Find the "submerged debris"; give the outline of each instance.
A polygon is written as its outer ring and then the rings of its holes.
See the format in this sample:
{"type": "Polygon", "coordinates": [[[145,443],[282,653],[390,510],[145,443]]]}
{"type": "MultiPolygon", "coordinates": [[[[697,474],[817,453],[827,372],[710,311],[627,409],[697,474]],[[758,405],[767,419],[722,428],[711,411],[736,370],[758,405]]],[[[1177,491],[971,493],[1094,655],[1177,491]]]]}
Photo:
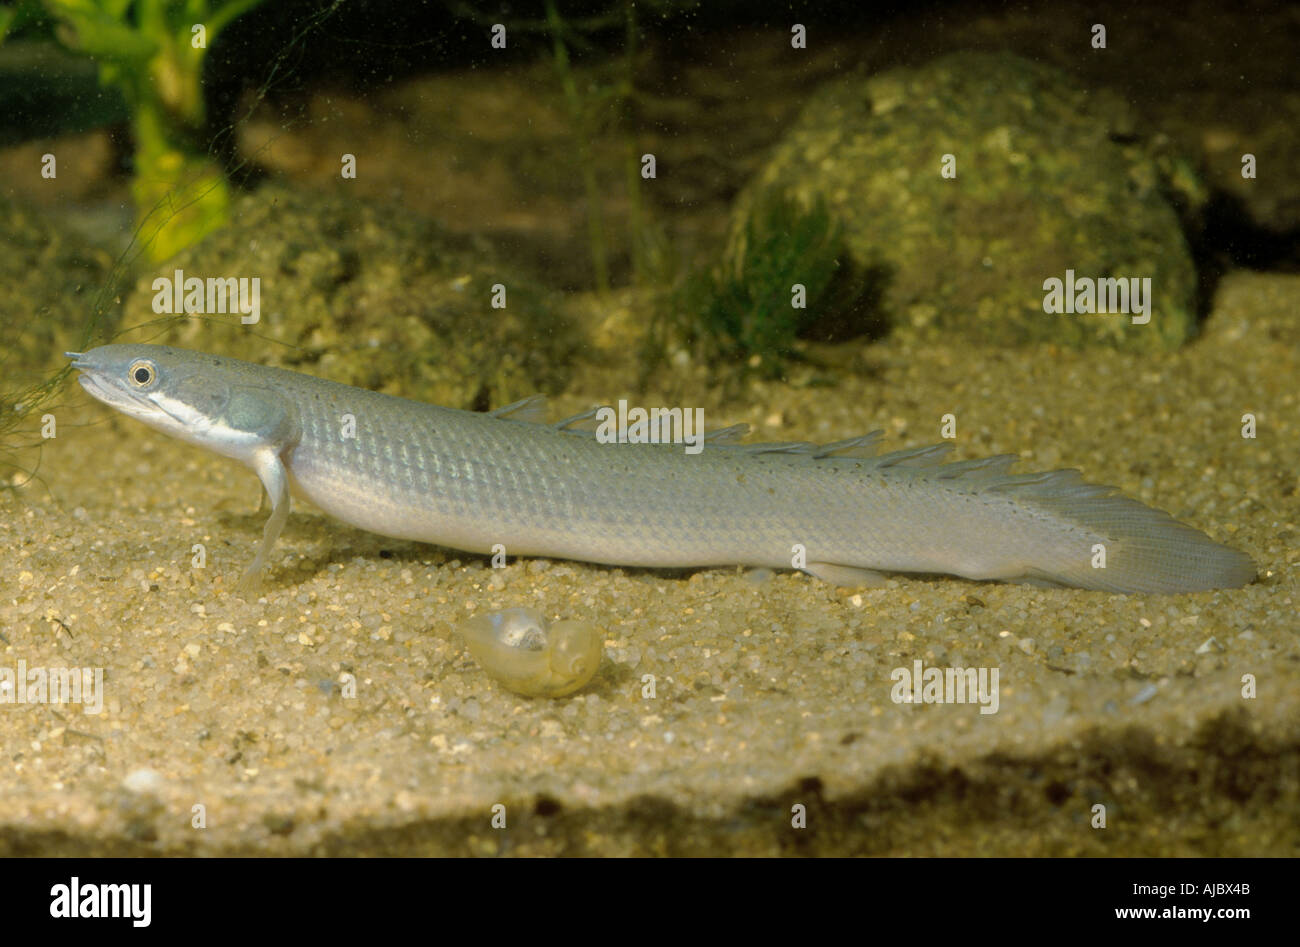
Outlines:
{"type": "Polygon", "coordinates": [[[550,623],[535,609],[519,607],[472,617],[461,623],[459,630],[473,656],[490,676],[512,691],[530,697],[562,697],[576,692],[591,680],[599,666],[603,651],[603,631],[591,623],[577,620],[567,620],[550,623]]]}

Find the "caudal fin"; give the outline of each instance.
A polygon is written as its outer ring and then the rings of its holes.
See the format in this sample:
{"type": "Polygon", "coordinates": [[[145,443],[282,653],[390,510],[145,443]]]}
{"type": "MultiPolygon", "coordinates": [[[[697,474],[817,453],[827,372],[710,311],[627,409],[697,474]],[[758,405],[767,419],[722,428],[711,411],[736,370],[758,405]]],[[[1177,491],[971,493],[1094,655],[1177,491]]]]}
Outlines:
{"type": "Polygon", "coordinates": [[[1059,573],[1044,570],[1045,577],[1079,587],[1126,593],[1182,593],[1221,588],[1241,588],[1257,576],[1256,564],[1248,555],[1214,540],[1201,531],[1180,522],[1168,514],[1121,495],[1104,495],[1098,488],[1083,484],[1077,495],[1071,496],[1068,491],[1056,496],[1035,498],[1035,504],[1099,536],[1104,547],[1104,569],[1097,566],[1101,559],[1089,550],[1087,555],[1072,555],[1061,560],[1059,573]]]}

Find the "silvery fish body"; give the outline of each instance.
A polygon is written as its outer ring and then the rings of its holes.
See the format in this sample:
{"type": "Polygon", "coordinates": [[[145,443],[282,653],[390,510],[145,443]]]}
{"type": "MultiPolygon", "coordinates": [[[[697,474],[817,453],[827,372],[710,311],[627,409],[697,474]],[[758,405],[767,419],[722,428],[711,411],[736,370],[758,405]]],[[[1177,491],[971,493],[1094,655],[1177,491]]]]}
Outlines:
{"type": "Polygon", "coordinates": [[[1251,558],[1110,488],[1086,483],[1075,470],[1013,475],[1014,455],[944,464],[948,444],[877,454],[879,432],[833,444],[737,444],[728,436],[713,437],[694,455],[678,444],[605,444],[588,431],[530,421],[534,401],[487,415],[397,398],[301,374],[193,351],[150,345],[108,345],[75,356],[83,385],[92,396],[163,431],[243,461],[257,471],[272,498],[273,513],[251,573],[258,571],[288,512],[290,492],[345,522],[381,534],[484,554],[504,545],[507,555],[560,557],[616,565],[655,567],[748,565],[800,569],[836,582],[863,582],[879,572],[935,573],[1132,593],[1174,593],[1245,585],[1256,576],[1251,558]]]}

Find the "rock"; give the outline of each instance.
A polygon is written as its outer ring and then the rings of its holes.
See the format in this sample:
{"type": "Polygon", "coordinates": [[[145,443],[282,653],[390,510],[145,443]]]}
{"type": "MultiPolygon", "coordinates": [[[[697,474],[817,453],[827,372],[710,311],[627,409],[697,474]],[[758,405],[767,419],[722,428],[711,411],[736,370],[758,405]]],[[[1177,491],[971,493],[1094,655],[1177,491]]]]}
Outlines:
{"type": "MultiPolygon", "coordinates": [[[[474,238],[451,236],[430,221],[401,208],[268,186],[236,202],[230,225],[142,277],[125,303],[124,325],[156,322],[154,280],[182,271],[185,277],[260,277],[260,322],[242,326],[239,313],[190,316],[149,337],[148,341],[197,349],[306,372],[351,385],[455,407],[495,407],[539,391],[552,393],[564,386],[578,339],[572,324],[557,317],[544,294],[524,277],[492,262],[490,250],[474,238]],[[505,308],[491,307],[495,284],[505,286],[505,308]]],[[[116,341],[139,341],[131,334],[116,341]]]]}
{"type": "Polygon", "coordinates": [[[1195,331],[1197,275],[1177,214],[1164,195],[1171,186],[1118,98],[1078,88],[1065,73],[1009,54],[960,52],[922,66],[834,82],[816,93],[770,159],[738,199],[731,226],[730,267],[752,239],[753,219],[775,201],[792,201],[806,210],[825,205],[842,225],[847,252],[876,288],[877,306],[894,331],[925,341],[943,338],[1002,345],[1050,341],[1078,346],[1104,344],[1142,352],[1177,347],[1195,331]],[[1065,280],[1068,269],[1080,277],[1150,277],[1153,300],[1149,324],[1133,324],[1127,314],[1049,314],[1044,311],[1045,279],[1065,280]],[[941,176],[941,163],[949,153],[956,159],[956,178],[941,176]]]}

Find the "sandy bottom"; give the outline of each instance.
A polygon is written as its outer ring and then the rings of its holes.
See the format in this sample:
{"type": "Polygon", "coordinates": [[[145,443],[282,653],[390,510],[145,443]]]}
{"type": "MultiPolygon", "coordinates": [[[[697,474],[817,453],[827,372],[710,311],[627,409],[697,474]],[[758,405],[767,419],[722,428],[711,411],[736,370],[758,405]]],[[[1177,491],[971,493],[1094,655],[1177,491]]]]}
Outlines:
{"type": "MultiPolygon", "coordinates": [[[[358,532],[301,507],[284,532],[260,601],[246,603],[230,592],[261,534],[252,472],[115,415],[73,391],[41,459],[44,483],[0,494],[0,666],[103,668],[103,713],[71,705],[0,703],[0,852],[55,854],[1224,854],[1300,855],[1300,649],[1296,636],[1296,472],[1300,467],[1299,278],[1235,274],[1222,287],[1205,337],[1162,360],[1101,352],[862,348],[855,375],[834,388],[767,386],[761,403],[734,406],[710,423],[752,422],[760,438],[831,440],[884,427],[897,447],[937,441],[940,416],[956,414],[959,458],[1018,451],[1027,470],[1074,466],[1247,551],[1260,563],[1260,581],[1244,589],[1171,597],[1135,597],[904,577],[856,594],[796,574],[756,575],[728,569],[672,574],[534,560],[493,571],[483,559],[358,532]],[[605,664],[587,691],[560,701],[520,699],[484,676],[451,630],[467,614],[516,605],[599,621],[607,631],[605,664]],[[974,705],[894,703],[892,670],[928,665],[997,668],[1001,685],[996,714],[974,705]],[[1258,437],[1240,436],[1244,413],[1257,417],[1258,437]],[[194,543],[208,548],[206,568],[191,567],[194,543]]],[[[614,395],[576,387],[562,408],[614,395]]]]}

